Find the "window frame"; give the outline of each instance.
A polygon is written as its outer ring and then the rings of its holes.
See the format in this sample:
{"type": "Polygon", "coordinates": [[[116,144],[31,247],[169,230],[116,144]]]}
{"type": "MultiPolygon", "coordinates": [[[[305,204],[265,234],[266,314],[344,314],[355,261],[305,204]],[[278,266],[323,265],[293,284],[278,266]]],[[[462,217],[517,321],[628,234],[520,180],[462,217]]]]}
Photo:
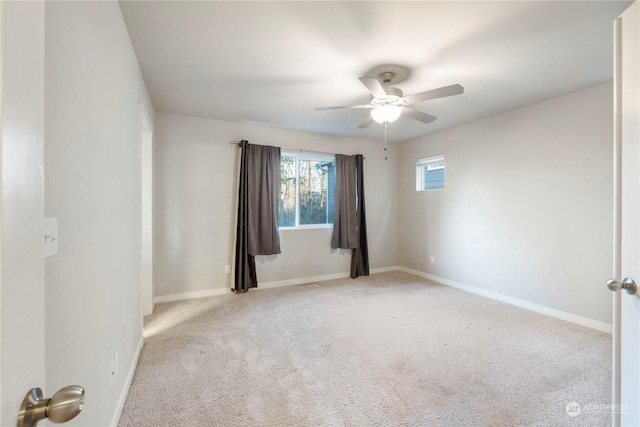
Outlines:
{"type": "Polygon", "coordinates": [[[430,188],[425,188],[424,183],[425,176],[424,172],[425,168],[430,165],[438,163],[442,163],[442,167],[437,169],[442,169],[446,172],[446,165],[444,153],[436,155],[420,158],[416,160],[416,191],[425,191],[442,190],[445,188],[444,173],[443,171],[443,176],[442,187],[430,188]]]}
{"type": "Polygon", "coordinates": [[[278,230],[322,229],[333,228],[333,223],[315,224],[300,224],[300,160],[321,161],[331,162],[335,163],[335,155],[307,152],[298,152],[284,151],[281,152],[281,157],[291,157],[295,158],[296,181],[295,190],[295,225],[291,226],[282,226],[278,225],[278,230]]]}

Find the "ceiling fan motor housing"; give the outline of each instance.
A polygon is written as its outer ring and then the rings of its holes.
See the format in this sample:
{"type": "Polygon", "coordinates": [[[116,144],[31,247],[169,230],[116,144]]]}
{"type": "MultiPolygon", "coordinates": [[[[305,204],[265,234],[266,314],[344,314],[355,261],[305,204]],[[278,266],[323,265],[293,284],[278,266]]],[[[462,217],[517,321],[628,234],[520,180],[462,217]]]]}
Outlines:
{"type": "Polygon", "coordinates": [[[403,96],[403,92],[399,88],[387,86],[382,87],[385,91],[389,100],[389,98],[393,99],[396,98],[396,99],[404,97],[403,96]]]}
{"type": "Polygon", "coordinates": [[[384,86],[383,88],[387,96],[383,98],[372,97],[371,104],[374,106],[393,105],[397,106],[404,105],[408,105],[407,101],[403,96],[403,91],[397,88],[388,86],[384,86]]]}
{"type": "Polygon", "coordinates": [[[385,101],[380,103],[386,105],[398,105],[403,97],[403,92],[398,88],[389,86],[389,85],[395,76],[395,73],[391,71],[387,71],[380,74],[378,78],[381,83],[384,90],[387,95],[385,101]]]}

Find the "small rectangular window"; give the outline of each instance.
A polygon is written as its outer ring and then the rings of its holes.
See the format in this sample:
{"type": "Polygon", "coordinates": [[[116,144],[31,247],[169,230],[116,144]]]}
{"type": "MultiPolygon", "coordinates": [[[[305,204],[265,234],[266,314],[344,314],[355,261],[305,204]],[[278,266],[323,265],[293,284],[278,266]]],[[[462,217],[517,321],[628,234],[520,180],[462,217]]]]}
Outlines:
{"type": "Polygon", "coordinates": [[[444,178],[445,166],[444,155],[437,155],[424,158],[418,159],[416,163],[416,191],[422,191],[436,189],[444,189],[444,178]]]}

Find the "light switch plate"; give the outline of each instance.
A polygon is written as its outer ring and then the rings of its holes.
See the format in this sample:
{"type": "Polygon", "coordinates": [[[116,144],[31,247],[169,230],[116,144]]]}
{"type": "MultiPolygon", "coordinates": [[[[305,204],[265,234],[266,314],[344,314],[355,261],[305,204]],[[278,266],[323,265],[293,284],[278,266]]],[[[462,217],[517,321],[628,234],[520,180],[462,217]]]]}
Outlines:
{"type": "Polygon", "coordinates": [[[58,239],[57,222],[57,218],[44,218],[44,258],[49,257],[58,253],[58,248],[57,243],[58,239]]]}

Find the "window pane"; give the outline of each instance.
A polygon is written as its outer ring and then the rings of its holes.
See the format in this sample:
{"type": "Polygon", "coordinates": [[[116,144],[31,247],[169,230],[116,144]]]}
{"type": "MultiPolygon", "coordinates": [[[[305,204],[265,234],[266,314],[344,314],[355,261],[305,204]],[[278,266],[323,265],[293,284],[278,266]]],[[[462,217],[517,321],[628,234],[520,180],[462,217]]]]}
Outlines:
{"type": "Polygon", "coordinates": [[[333,223],[333,194],[335,175],[335,162],[316,160],[307,160],[299,159],[299,195],[300,225],[317,224],[328,224],[333,223]]]}
{"type": "Polygon", "coordinates": [[[283,227],[295,227],[296,182],[296,157],[281,156],[281,182],[279,208],[278,226],[283,227]]]}
{"type": "Polygon", "coordinates": [[[444,167],[434,167],[427,164],[423,168],[424,186],[424,190],[433,189],[437,189],[444,188],[444,167]]]}

